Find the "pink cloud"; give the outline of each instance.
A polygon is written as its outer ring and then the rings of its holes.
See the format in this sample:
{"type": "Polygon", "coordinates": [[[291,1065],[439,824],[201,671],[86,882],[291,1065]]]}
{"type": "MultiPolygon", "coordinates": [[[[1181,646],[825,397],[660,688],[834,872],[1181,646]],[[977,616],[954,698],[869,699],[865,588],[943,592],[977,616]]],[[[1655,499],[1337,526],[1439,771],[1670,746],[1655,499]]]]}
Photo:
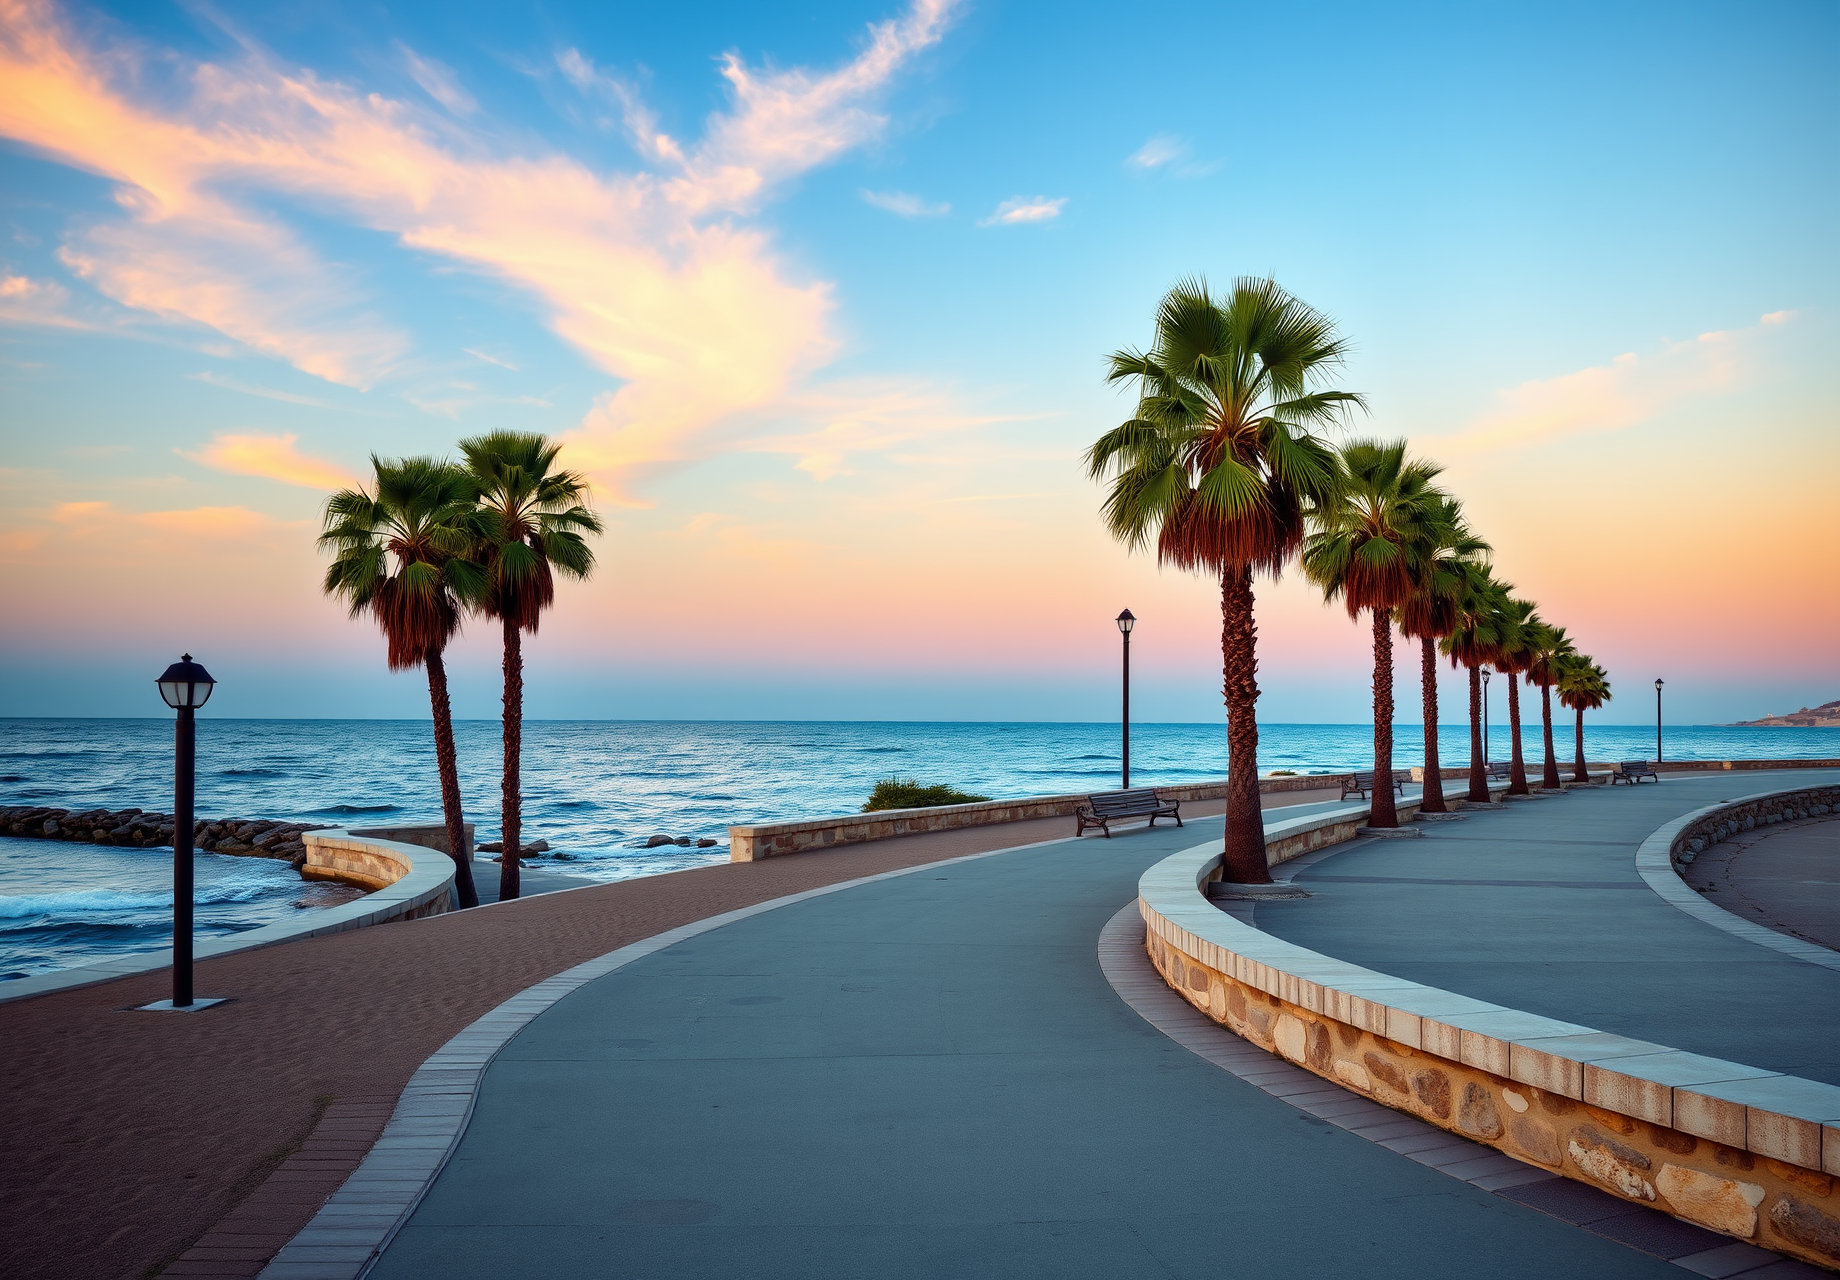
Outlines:
{"type": "Polygon", "coordinates": [[[208,467],[233,474],[256,476],[313,489],[330,490],[357,487],[360,481],[336,464],[301,454],[296,447],[297,435],[219,434],[210,445],[197,452],[180,451],[181,455],[208,467]]]}

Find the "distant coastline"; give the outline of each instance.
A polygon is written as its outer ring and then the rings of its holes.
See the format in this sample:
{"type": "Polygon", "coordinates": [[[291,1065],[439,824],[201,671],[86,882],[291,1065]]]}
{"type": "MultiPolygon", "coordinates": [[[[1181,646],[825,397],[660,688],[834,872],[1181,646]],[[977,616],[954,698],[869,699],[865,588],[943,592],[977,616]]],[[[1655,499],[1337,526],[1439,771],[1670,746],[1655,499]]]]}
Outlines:
{"type": "Polygon", "coordinates": [[[1733,727],[1790,727],[1823,728],[1840,727],[1840,699],[1812,708],[1805,707],[1798,711],[1778,716],[1774,715],[1747,722],[1736,722],[1733,727]]]}

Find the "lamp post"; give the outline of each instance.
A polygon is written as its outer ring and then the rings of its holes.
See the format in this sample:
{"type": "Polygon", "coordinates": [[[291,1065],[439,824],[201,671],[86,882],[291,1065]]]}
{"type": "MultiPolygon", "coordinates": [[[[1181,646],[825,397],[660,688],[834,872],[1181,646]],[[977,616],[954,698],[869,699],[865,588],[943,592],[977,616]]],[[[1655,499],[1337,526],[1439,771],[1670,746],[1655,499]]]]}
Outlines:
{"type": "Polygon", "coordinates": [[[1483,750],[1485,769],[1489,762],[1489,738],[1488,723],[1489,709],[1488,692],[1491,675],[1490,670],[1485,667],[1481,673],[1483,692],[1482,702],[1483,720],[1483,750]]]}
{"type": "Polygon", "coordinates": [[[173,991],[172,1000],[143,1007],[152,1010],[189,1011],[222,1002],[218,999],[195,1000],[193,990],[193,930],[194,886],[193,882],[195,747],[195,710],[206,702],[214,689],[214,679],[187,653],[157,679],[162,700],[177,711],[175,739],[175,779],[173,827],[174,873],[173,991]]]}
{"type": "Polygon", "coordinates": [[[1656,760],[1659,764],[1662,759],[1662,692],[1664,681],[1658,677],[1655,681],[1655,687],[1657,698],[1657,721],[1656,725],[1657,737],[1657,747],[1656,760]]]}
{"type": "Polygon", "coordinates": [[[1115,619],[1122,638],[1122,702],[1121,717],[1122,739],[1122,789],[1130,790],[1130,738],[1129,734],[1130,714],[1129,690],[1130,670],[1130,635],[1137,620],[1127,607],[1115,619]]]}

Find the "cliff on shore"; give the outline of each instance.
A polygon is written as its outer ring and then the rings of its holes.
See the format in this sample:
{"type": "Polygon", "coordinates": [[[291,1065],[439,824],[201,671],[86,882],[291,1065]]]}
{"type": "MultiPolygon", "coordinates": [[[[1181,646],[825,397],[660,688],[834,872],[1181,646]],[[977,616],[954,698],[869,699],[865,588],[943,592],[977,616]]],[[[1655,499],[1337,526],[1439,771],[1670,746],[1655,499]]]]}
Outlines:
{"type": "MultiPolygon", "coordinates": [[[[71,811],[52,807],[0,807],[0,831],[13,836],[134,847],[172,846],[174,834],[173,815],[135,809],[71,811]]],[[[304,832],[324,828],[326,824],[291,823],[268,820],[224,819],[198,819],[194,826],[194,844],[202,851],[233,855],[266,857],[289,861],[298,872],[305,860],[304,832]]]]}
{"type": "Polygon", "coordinates": [[[1778,716],[1767,716],[1758,720],[1737,723],[1737,727],[1840,727],[1840,699],[1812,708],[1805,707],[1798,711],[1778,716]]]}

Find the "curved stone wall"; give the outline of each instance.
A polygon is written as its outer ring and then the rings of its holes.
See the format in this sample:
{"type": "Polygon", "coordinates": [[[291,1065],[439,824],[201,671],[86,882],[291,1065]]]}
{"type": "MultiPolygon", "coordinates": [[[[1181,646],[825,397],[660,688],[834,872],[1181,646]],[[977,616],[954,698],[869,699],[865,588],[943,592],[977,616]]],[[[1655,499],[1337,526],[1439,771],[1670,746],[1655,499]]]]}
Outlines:
{"type": "Polygon", "coordinates": [[[1828,1266],[1840,1267],[1840,1088],[1614,1035],[1426,986],[1323,955],[1248,926],[1207,902],[1204,886],[1219,865],[1218,848],[1210,843],[1174,856],[1147,870],[1139,884],[1149,957],[1168,984],[1203,1013],[1246,1039],[1343,1087],[1520,1159],[1732,1236],[1828,1266]]]}
{"type": "MultiPolygon", "coordinates": [[[[407,842],[341,829],[306,832],[307,861],[303,876],[317,867],[319,874],[310,878],[340,879],[372,889],[365,897],[349,903],[300,914],[298,918],[228,936],[198,941],[194,946],[197,961],[385,922],[441,914],[454,908],[455,863],[445,854],[407,842]]],[[[95,963],[0,984],[0,1003],[91,985],[171,966],[171,950],[117,956],[95,963]]]]}

